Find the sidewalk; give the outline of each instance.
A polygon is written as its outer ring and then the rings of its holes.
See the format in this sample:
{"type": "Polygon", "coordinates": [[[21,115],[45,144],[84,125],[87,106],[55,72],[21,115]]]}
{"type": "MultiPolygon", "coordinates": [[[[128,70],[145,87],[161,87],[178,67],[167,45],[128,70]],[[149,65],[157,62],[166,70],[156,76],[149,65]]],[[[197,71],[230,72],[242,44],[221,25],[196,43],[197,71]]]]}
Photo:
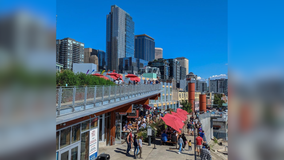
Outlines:
{"type": "MultiPolygon", "coordinates": [[[[184,160],[194,160],[194,140],[193,136],[189,136],[187,133],[186,124],[182,130],[184,134],[185,133],[187,140],[191,140],[192,142],[192,149],[191,151],[187,151],[188,147],[184,148],[187,149],[180,154],[177,154],[178,150],[175,146],[165,145],[156,145],[157,149],[153,149],[155,144],[151,144],[151,146],[148,146],[148,143],[143,143],[142,158],[148,160],[171,160],[175,159],[184,160]]],[[[130,151],[130,156],[126,156],[126,154],[127,144],[125,143],[123,144],[118,144],[113,146],[101,147],[99,148],[99,152],[100,154],[105,153],[110,154],[110,159],[113,160],[127,160],[134,159],[133,152],[134,151],[130,151]]],[[[161,141],[157,137],[156,142],[161,141]]]]}

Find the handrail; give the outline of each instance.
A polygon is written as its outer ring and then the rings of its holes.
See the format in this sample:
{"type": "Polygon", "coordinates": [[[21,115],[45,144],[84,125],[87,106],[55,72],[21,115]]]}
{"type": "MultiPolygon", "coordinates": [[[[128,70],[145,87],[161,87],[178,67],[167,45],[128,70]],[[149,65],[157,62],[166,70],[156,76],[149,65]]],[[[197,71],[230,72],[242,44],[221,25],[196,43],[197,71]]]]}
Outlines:
{"type": "Polygon", "coordinates": [[[162,84],[141,84],[137,85],[129,85],[99,86],[100,85],[92,86],[84,86],[62,87],[56,88],[56,112],[57,118],[63,114],[67,114],[88,109],[91,108],[100,106],[108,104],[127,99],[130,99],[144,94],[162,90],[162,84]]]}

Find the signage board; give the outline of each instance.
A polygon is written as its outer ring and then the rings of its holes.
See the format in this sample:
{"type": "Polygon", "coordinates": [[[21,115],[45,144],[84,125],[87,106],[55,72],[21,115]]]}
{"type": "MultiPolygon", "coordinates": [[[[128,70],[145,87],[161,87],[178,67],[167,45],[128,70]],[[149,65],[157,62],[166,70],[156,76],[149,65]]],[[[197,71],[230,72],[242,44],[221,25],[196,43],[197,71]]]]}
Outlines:
{"type": "Polygon", "coordinates": [[[98,129],[96,128],[91,130],[90,129],[89,142],[89,160],[95,160],[97,157],[97,152],[98,148],[97,147],[97,142],[98,144],[97,139],[98,129]]]}

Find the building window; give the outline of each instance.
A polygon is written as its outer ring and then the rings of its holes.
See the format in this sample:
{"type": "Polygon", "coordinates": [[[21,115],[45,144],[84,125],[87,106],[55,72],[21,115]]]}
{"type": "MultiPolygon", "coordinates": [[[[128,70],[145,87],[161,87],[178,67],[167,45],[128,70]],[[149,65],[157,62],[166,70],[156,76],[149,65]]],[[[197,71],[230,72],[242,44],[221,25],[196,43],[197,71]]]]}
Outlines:
{"type": "Polygon", "coordinates": [[[71,128],[70,127],[61,131],[60,140],[60,148],[62,148],[66,146],[70,145],[70,134],[71,128]]]}
{"type": "Polygon", "coordinates": [[[56,132],[56,150],[60,149],[59,148],[59,132],[56,132]]]}
{"type": "Polygon", "coordinates": [[[86,133],[82,133],[81,138],[81,156],[80,160],[89,160],[89,132],[84,132],[86,133]]]}
{"type": "Polygon", "coordinates": [[[85,121],[87,122],[83,122],[82,125],[82,132],[90,129],[90,121],[85,121]]]}
{"type": "Polygon", "coordinates": [[[90,121],[92,121],[91,124],[91,128],[94,128],[98,126],[98,118],[93,119],[90,121]]]}
{"type": "Polygon", "coordinates": [[[80,124],[73,126],[72,129],[72,143],[76,142],[80,140],[80,124]]]}

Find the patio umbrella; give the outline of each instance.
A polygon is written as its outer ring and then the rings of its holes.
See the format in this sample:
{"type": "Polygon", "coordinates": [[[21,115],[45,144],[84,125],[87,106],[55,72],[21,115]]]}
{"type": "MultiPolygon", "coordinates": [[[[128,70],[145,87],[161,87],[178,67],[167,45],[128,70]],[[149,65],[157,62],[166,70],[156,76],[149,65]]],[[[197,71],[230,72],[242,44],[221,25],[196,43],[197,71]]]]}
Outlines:
{"type": "Polygon", "coordinates": [[[171,112],[171,114],[179,118],[183,121],[185,121],[187,118],[188,117],[183,114],[179,114],[175,112],[171,112]]]}
{"type": "Polygon", "coordinates": [[[106,79],[107,80],[109,80],[109,78],[104,76],[105,75],[102,75],[98,73],[94,74],[91,75],[95,76],[106,79]]]}
{"type": "Polygon", "coordinates": [[[140,82],[140,78],[137,76],[133,74],[129,74],[124,77],[129,78],[130,78],[131,81],[135,81],[140,82]]]}
{"type": "Polygon", "coordinates": [[[183,129],[184,124],[181,120],[181,119],[170,114],[166,114],[165,116],[161,118],[165,123],[167,125],[171,127],[176,130],[176,131],[181,132],[182,127],[183,129]]]}
{"type": "Polygon", "coordinates": [[[177,114],[185,115],[187,119],[187,115],[190,114],[186,111],[179,108],[177,108],[177,112],[176,110],[177,114]]]}
{"type": "Polygon", "coordinates": [[[117,80],[119,78],[123,79],[122,78],[121,75],[118,74],[118,73],[112,72],[114,73],[110,73],[106,74],[109,75],[112,79],[117,80]]]}

